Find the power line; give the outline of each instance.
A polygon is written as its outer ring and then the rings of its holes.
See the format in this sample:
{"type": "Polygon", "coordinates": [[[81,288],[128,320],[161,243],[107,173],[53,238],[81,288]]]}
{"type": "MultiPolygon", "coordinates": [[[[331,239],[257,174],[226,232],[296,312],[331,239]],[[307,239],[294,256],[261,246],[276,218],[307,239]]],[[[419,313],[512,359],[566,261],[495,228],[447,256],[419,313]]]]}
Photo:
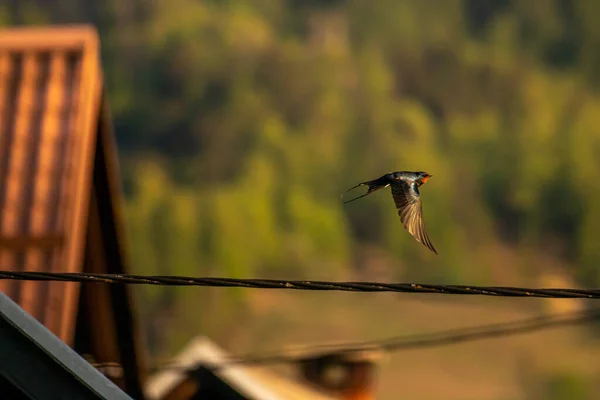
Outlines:
{"type": "MultiPolygon", "coordinates": [[[[390,353],[411,350],[453,345],[487,339],[512,336],[546,330],[560,327],[573,326],[600,320],[600,309],[594,309],[589,311],[537,317],[504,323],[489,324],[430,333],[407,335],[377,340],[331,344],[317,344],[309,345],[295,351],[289,350],[283,350],[250,354],[229,357],[222,363],[204,366],[213,369],[218,369],[233,365],[257,365],[296,362],[314,356],[333,354],[353,353],[372,350],[390,353]]],[[[154,372],[164,370],[181,370],[185,371],[198,367],[173,364],[167,364],[159,367],[151,368],[154,372]]],[[[112,366],[116,363],[92,363],[97,367],[112,366]]]]}
{"type": "Polygon", "coordinates": [[[409,335],[370,341],[330,345],[319,345],[307,347],[303,355],[292,355],[287,352],[276,352],[242,356],[229,358],[224,364],[259,364],[289,362],[293,362],[315,353],[349,353],[375,349],[381,351],[388,352],[444,346],[486,339],[511,336],[545,330],[558,327],[571,326],[592,322],[600,319],[600,308],[588,311],[550,316],[543,316],[505,323],[498,323],[466,328],[462,328],[426,334],[409,335]]]}
{"type": "Polygon", "coordinates": [[[527,288],[490,286],[444,285],[405,283],[361,282],[344,282],[262,279],[247,279],[173,276],[152,276],[121,274],[76,273],[52,272],[30,272],[0,271],[0,279],[11,280],[52,281],[87,283],[127,284],[146,285],[173,286],[235,287],[261,289],[364,292],[391,292],[445,294],[476,295],[511,297],[573,298],[600,299],[600,290],[594,289],[527,288]]]}

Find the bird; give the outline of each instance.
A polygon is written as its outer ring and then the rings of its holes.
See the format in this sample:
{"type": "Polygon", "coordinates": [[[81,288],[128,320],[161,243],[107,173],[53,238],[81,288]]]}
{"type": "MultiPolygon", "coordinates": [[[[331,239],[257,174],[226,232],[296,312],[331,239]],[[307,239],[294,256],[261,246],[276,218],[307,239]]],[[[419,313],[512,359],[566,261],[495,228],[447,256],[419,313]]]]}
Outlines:
{"type": "Polygon", "coordinates": [[[417,241],[421,243],[437,255],[438,253],[431,241],[426,231],[423,218],[421,197],[419,189],[425,183],[433,176],[423,171],[398,171],[388,173],[376,179],[359,183],[341,194],[340,198],[343,200],[343,196],[348,192],[363,185],[369,186],[366,193],[353,199],[343,202],[346,204],[371,194],[378,190],[391,186],[391,193],[395,203],[399,217],[405,228],[417,241]]]}

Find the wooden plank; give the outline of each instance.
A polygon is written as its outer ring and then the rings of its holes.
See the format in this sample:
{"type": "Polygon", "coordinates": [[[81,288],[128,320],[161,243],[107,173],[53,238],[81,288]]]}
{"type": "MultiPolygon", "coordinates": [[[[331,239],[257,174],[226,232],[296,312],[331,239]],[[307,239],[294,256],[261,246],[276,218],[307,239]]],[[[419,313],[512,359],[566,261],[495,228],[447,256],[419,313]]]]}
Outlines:
{"type": "Polygon", "coordinates": [[[5,179],[5,173],[8,167],[8,151],[11,143],[10,142],[12,129],[13,103],[12,99],[17,81],[16,71],[17,71],[15,58],[9,52],[0,52],[0,210],[2,202],[1,198],[2,188],[2,183],[5,179]]]}
{"type": "MultiPolygon", "coordinates": [[[[34,110],[35,91],[38,77],[38,66],[36,54],[28,52],[24,56],[22,78],[19,83],[18,95],[15,113],[14,132],[10,133],[12,137],[8,167],[5,175],[6,179],[2,183],[4,187],[0,232],[0,236],[14,236],[22,234],[22,224],[27,211],[22,207],[22,202],[30,183],[26,181],[23,172],[28,171],[29,165],[28,156],[34,144],[30,137],[32,117],[34,110]]],[[[0,252],[0,270],[21,270],[21,263],[19,255],[14,253],[0,252]]],[[[10,292],[13,296],[17,295],[17,291],[13,288],[10,292]]]]}
{"type": "MultiPolygon", "coordinates": [[[[64,103],[66,68],[65,54],[60,52],[54,52],[51,56],[49,61],[46,84],[44,88],[45,96],[41,119],[41,128],[39,136],[35,176],[33,180],[33,196],[30,207],[31,211],[29,221],[28,233],[35,235],[44,235],[50,233],[52,214],[56,212],[56,202],[57,196],[56,185],[60,179],[60,172],[57,167],[59,161],[57,155],[60,139],[64,133],[60,131],[60,114],[64,103]]],[[[40,299],[46,300],[48,292],[48,282],[27,281],[22,283],[20,305],[38,320],[43,320],[45,305],[46,301],[40,301],[40,299]]],[[[25,255],[24,270],[33,272],[46,271],[50,270],[51,253],[33,248],[25,255]]]]}
{"type": "MultiPolygon", "coordinates": [[[[60,162],[59,168],[62,173],[56,185],[58,190],[57,209],[53,216],[51,229],[55,232],[66,232],[66,217],[68,213],[73,177],[74,162],[73,157],[74,146],[78,139],[77,130],[77,116],[79,101],[79,95],[81,83],[81,54],[71,53],[67,59],[67,73],[65,91],[65,101],[62,113],[61,125],[62,135],[60,147],[57,151],[57,155],[60,162]]],[[[63,297],[64,283],[53,282],[49,284],[44,322],[47,327],[57,333],[62,323],[63,315],[63,297]]],[[[49,270],[53,272],[64,272],[66,260],[64,251],[53,255],[49,270]]],[[[73,272],[81,271],[80,268],[73,272]]]]}
{"type": "Polygon", "coordinates": [[[47,235],[34,236],[30,235],[8,236],[0,236],[0,249],[8,249],[14,251],[23,251],[29,248],[47,249],[53,249],[61,247],[64,243],[65,239],[63,235],[53,234],[49,234],[47,235]]]}
{"type": "Polygon", "coordinates": [[[0,49],[4,51],[22,51],[26,49],[30,51],[40,51],[57,50],[61,51],[70,50],[82,50],[98,40],[96,31],[92,25],[72,25],[68,26],[45,28],[15,27],[0,29],[0,49]]]}
{"type": "MultiPolygon", "coordinates": [[[[74,163],[77,167],[73,171],[73,180],[70,184],[70,200],[68,208],[70,211],[67,216],[66,229],[71,236],[65,248],[66,255],[65,266],[66,272],[76,272],[81,268],[86,235],[92,180],[92,172],[99,114],[102,84],[102,79],[99,62],[99,43],[95,35],[86,42],[82,59],[81,84],[78,95],[78,108],[76,128],[77,140],[73,151],[74,163]]],[[[76,312],[78,301],[79,283],[63,283],[63,318],[57,332],[59,337],[69,345],[73,343],[76,312]]]]}
{"type": "Polygon", "coordinates": [[[13,130],[14,112],[14,103],[13,98],[15,94],[17,83],[20,79],[17,73],[21,71],[16,66],[16,59],[6,52],[0,52],[0,227],[2,224],[2,213],[5,195],[5,187],[4,183],[7,178],[7,173],[9,162],[9,147],[10,149],[13,130]]]}
{"type": "MultiPolygon", "coordinates": [[[[12,144],[12,140],[14,131],[15,108],[14,99],[21,76],[21,60],[14,57],[8,52],[2,52],[0,55],[0,145],[0,236],[2,236],[3,216],[5,212],[6,183],[10,158],[10,154],[9,150],[12,144]]],[[[13,296],[16,294],[17,282],[3,281],[0,284],[0,291],[13,296]]],[[[0,260],[3,252],[8,259],[12,253],[0,248],[0,260]]],[[[0,268],[5,266],[1,260],[0,262],[0,268]]],[[[0,244],[5,243],[0,240],[0,244]]],[[[11,262],[9,258],[7,262],[11,262]]]]}

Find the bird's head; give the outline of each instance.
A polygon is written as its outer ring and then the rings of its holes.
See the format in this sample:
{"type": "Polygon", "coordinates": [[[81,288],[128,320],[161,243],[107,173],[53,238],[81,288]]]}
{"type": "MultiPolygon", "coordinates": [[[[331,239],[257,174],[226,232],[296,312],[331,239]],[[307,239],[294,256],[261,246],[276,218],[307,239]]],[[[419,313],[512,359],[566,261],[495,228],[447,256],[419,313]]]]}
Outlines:
{"type": "Polygon", "coordinates": [[[424,184],[433,176],[423,171],[419,171],[421,172],[417,172],[417,177],[416,181],[418,182],[419,186],[424,184]]]}

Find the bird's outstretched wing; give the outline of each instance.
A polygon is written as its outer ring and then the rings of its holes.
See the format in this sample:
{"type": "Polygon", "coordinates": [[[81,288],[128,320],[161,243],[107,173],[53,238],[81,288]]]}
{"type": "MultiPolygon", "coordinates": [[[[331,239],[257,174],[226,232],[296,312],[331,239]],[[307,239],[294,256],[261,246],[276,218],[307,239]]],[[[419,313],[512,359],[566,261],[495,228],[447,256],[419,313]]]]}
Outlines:
{"type": "Polygon", "coordinates": [[[401,221],[407,230],[415,239],[423,244],[436,254],[438,254],[426,232],[422,215],[422,205],[419,191],[416,185],[398,179],[391,184],[392,195],[396,205],[401,221]]]}

